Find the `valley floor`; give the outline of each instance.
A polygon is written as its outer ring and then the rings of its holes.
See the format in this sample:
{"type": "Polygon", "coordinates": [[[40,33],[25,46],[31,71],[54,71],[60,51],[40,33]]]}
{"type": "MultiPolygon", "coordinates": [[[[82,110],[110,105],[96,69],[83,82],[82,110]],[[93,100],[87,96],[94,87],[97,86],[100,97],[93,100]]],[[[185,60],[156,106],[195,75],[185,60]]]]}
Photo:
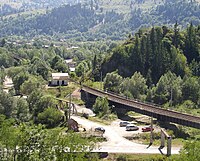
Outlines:
{"type": "MultiPolygon", "coordinates": [[[[104,137],[106,137],[107,141],[99,144],[99,147],[94,150],[95,152],[99,152],[118,153],[128,153],[147,154],[159,154],[159,153],[163,154],[167,154],[167,149],[165,146],[163,149],[159,149],[159,146],[155,146],[153,145],[149,147],[146,145],[135,143],[124,138],[124,134],[127,133],[131,134],[136,133],[140,133],[141,131],[141,126],[139,131],[130,131],[128,132],[123,129],[123,127],[119,127],[119,122],[114,122],[110,125],[103,125],[99,123],[94,122],[77,116],[72,116],[72,118],[82,125],[88,130],[94,129],[96,127],[103,127],[105,130],[104,137]],[[121,131],[123,130],[124,132],[121,131]]],[[[179,154],[180,148],[181,147],[172,147],[172,154],[179,154]]]]}

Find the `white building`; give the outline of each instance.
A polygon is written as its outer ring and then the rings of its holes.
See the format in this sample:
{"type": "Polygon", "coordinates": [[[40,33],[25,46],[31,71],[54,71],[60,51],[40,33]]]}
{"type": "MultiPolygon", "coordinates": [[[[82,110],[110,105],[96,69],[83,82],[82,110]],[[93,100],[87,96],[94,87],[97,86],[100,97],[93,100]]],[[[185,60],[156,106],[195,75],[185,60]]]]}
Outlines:
{"type": "Polygon", "coordinates": [[[69,68],[70,72],[75,72],[76,62],[73,61],[73,59],[69,59],[65,60],[65,61],[69,68]]]}
{"type": "Polygon", "coordinates": [[[73,67],[71,67],[69,68],[70,72],[75,72],[75,68],[73,67]]]}
{"type": "Polygon", "coordinates": [[[49,85],[56,86],[63,86],[68,85],[68,80],[69,76],[68,73],[52,73],[52,77],[50,82],[49,85]]]}

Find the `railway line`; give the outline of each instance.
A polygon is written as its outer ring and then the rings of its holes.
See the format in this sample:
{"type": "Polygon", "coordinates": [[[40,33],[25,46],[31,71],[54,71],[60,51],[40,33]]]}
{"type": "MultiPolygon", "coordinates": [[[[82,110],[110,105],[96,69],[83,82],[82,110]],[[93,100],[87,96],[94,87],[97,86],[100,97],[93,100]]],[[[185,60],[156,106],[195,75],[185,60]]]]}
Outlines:
{"type": "Polygon", "coordinates": [[[83,85],[82,88],[81,92],[84,92],[95,97],[107,97],[109,101],[114,102],[118,104],[124,105],[122,108],[128,107],[133,109],[133,111],[136,111],[143,114],[151,116],[160,120],[165,121],[171,122],[183,125],[200,129],[200,117],[194,116],[188,114],[182,113],[176,111],[164,109],[156,105],[153,105],[148,103],[144,103],[136,100],[128,99],[124,97],[107,92],[106,92],[99,90],[83,85]]]}

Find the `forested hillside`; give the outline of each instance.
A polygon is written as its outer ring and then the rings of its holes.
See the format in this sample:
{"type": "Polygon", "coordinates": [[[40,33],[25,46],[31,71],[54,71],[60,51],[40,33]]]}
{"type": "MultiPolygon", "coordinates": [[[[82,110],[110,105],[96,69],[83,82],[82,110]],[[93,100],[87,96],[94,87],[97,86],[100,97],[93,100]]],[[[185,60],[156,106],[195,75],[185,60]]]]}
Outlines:
{"type": "Polygon", "coordinates": [[[200,104],[200,78],[199,80],[200,72],[200,26],[196,27],[190,24],[186,30],[180,31],[177,22],[172,29],[165,26],[161,27],[154,27],[150,29],[141,29],[133,36],[130,35],[128,39],[122,44],[113,49],[110,55],[107,55],[99,70],[105,75],[104,83],[104,89],[110,91],[114,92],[133,98],[149,101],[160,104],[173,103],[174,106],[182,104],[187,109],[188,107],[193,108],[198,108],[200,104]]]}
{"type": "Polygon", "coordinates": [[[61,6],[65,4],[76,4],[80,2],[79,0],[76,1],[72,0],[38,0],[5,0],[1,0],[0,5],[0,14],[1,16],[5,16],[13,14],[18,14],[23,13],[27,11],[34,11],[40,9],[44,9],[53,8],[61,6]]]}
{"type": "Polygon", "coordinates": [[[122,19],[124,17],[114,12],[108,12],[105,14],[97,14],[92,10],[88,8],[84,7],[83,8],[80,4],[72,6],[68,5],[59,8],[53,9],[50,13],[30,18],[30,17],[26,19],[23,17],[12,18],[3,20],[1,24],[1,36],[12,35],[25,35],[28,37],[32,37],[32,36],[48,34],[49,35],[53,35],[57,33],[70,34],[70,33],[77,34],[76,32],[86,32],[90,29],[99,24],[106,23],[111,23],[122,19]]]}
{"type": "MultiPolygon", "coordinates": [[[[132,37],[130,36],[128,40],[122,45],[113,50],[113,54],[109,60],[104,64],[103,68],[105,72],[104,73],[110,72],[118,69],[120,75],[127,77],[132,75],[136,71],[140,72],[146,77],[151,77],[147,79],[154,81],[152,83],[156,83],[160,77],[162,75],[168,71],[171,71],[183,77],[185,74],[189,74],[189,64],[199,63],[199,49],[200,29],[199,27],[195,27],[191,24],[186,31],[179,31],[179,28],[176,22],[173,30],[166,27],[167,26],[159,27],[153,27],[150,31],[141,29],[132,37]]],[[[195,69],[192,68],[194,75],[200,75],[197,65],[195,69]]]]}
{"type": "Polygon", "coordinates": [[[191,22],[197,26],[200,22],[200,7],[199,2],[194,1],[180,0],[167,0],[163,3],[156,5],[150,10],[146,11],[139,8],[134,9],[131,14],[131,18],[129,21],[130,27],[133,29],[143,26],[161,25],[162,24],[167,25],[171,25],[175,23],[176,21],[183,27],[185,27],[191,22]]]}
{"type": "Polygon", "coordinates": [[[106,39],[118,40],[123,39],[130,33],[135,33],[140,27],[149,27],[153,25],[161,26],[160,25],[172,26],[177,21],[181,28],[185,28],[191,22],[197,26],[200,22],[199,18],[200,16],[200,7],[199,2],[183,0],[171,1],[154,1],[150,0],[138,1],[111,1],[107,2],[101,1],[95,1],[88,1],[74,5],[65,5],[61,7],[52,9],[45,9],[42,15],[37,15],[32,14],[26,15],[18,15],[7,17],[2,17],[0,21],[0,36],[7,36],[16,35],[25,36],[29,38],[41,35],[61,36],[67,38],[78,38],[79,41],[106,39]]]}

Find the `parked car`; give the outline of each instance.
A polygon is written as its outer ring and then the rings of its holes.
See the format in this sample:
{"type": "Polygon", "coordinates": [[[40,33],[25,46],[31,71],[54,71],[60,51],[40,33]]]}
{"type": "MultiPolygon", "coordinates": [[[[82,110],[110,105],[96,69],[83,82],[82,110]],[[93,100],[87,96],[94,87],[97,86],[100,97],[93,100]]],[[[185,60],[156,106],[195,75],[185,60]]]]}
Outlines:
{"type": "Polygon", "coordinates": [[[135,131],[139,129],[140,128],[133,124],[129,124],[127,125],[126,126],[126,131],[135,131]]]}
{"type": "MultiPolygon", "coordinates": [[[[151,127],[149,125],[148,127],[144,127],[142,128],[142,132],[146,132],[151,131],[151,127]]],[[[154,129],[155,128],[152,128],[152,132],[154,129]]]]}
{"type": "Polygon", "coordinates": [[[100,132],[105,133],[105,129],[102,127],[97,127],[96,129],[95,127],[95,132],[100,132]]]}
{"type": "Polygon", "coordinates": [[[119,126],[120,124],[120,127],[124,127],[129,124],[131,123],[126,121],[125,121],[121,121],[123,122],[120,122],[119,126]]]}
{"type": "Polygon", "coordinates": [[[83,113],[82,116],[83,117],[87,119],[89,118],[89,114],[85,113],[83,113]]]}

